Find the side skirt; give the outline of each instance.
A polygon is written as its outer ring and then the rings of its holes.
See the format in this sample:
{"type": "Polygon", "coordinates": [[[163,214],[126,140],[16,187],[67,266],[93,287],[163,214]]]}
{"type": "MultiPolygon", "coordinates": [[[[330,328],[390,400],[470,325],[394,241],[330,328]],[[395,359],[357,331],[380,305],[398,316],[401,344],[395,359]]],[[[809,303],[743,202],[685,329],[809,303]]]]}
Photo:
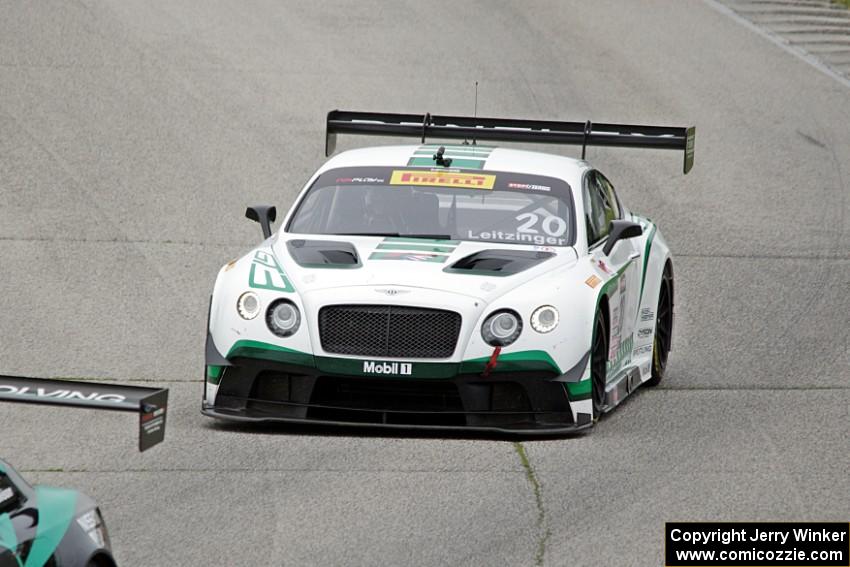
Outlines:
{"type": "Polygon", "coordinates": [[[609,382],[606,387],[605,402],[603,409],[604,412],[610,412],[643,383],[638,366],[632,366],[622,370],[615,379],[609,382]]]}

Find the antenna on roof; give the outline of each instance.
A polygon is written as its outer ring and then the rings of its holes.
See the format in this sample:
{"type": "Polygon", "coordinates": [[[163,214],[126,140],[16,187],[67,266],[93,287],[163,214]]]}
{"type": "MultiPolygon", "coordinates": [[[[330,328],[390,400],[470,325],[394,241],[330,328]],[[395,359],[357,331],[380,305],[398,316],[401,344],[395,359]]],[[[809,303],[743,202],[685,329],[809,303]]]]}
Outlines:
{"type": "MultiPolygon", "coordinates": [[[[474,85],[475,89],[474,102],[474,118],[477,118],[477,112],[478,90],[478,81],[475,81],[474,85]]],[[[470,145],[469,139],[464,139],[461,145],[470,145]]],[[[476,140],[474,137],[472,140],[472,145],[476,145],[476,140]]]]}
{"type": "Polygon", "coordinates": [[[582,150],[581,159],[585,161],[586,153],[586,148],[588,143],[588,139],[592,132],[592,124],[590,120],[587,120],[585,124],[583,136],[582,146],[582,150]]]}
{"type": "MultiPolygon", "coordinates": [[[[477,118],[477,113],[478,91],[478,81],[475,81],[475,94],[474,113],[474,117],[477,118]]],[[[476,145],[476,140],[477,139],[473,138],[472,143],[472,145],[476,145]]]]}

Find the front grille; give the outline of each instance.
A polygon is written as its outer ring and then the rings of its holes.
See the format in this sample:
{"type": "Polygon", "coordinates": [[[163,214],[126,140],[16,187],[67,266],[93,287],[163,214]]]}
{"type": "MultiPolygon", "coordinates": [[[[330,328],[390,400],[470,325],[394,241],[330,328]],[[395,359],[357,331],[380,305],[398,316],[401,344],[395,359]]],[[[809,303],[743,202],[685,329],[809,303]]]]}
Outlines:
{"type": "Polygon", "coordinates": [[[416,358],[449,358],[454,352],[461,326],[461,315],[455,312],[443,310],[401,306],[369,305],[333,305],[324,307],[319,311],[319,326],[322,348],[328,353],[381,357],[416,358]]]}

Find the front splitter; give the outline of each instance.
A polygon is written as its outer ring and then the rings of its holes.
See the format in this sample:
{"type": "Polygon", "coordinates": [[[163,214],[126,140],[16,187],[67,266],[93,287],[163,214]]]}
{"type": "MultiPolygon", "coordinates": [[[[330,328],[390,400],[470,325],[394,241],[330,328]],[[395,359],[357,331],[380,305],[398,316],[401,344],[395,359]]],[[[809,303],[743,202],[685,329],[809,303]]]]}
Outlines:
{"type": "Polygon", "coordinates": [[[206,416],[237,423],[246,423],[265,424],[278,423],[368,429],[381,429],[456,433],[471,432],[497,434],[515,437],[536,437],[562,435],[578,433],[590,428],[594,425],[588,417],[587,421],[575,424],[561,425],[555,427],[541,426],[524,428],[520,427],[472,426],[399,424],[368,422],[357,422],[265,416],[261,417],[243,415],[241,412],[232,412],[209,408],[202,408],[201,413],[206,416]]]}

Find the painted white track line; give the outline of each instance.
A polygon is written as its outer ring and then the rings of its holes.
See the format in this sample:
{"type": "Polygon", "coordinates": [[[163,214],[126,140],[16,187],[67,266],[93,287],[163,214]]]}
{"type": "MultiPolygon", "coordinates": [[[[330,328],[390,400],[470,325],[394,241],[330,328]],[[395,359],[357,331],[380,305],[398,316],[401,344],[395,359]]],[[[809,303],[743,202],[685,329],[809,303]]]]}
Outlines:
{"type": "Polygon", "coordinates": [[[845,87],[850,88],[850,79],[836,72],[829,67],[818,58],[805,50],[797,46],[789,44],[784,38],[777,34],[750,21],[737,13],[732,9],[716,0],[703,0],[703,2],[720,13],[724,14],[738,23],[775,44],[787,52],[791,54],[827,75],[840,83],[845,87]]]}

